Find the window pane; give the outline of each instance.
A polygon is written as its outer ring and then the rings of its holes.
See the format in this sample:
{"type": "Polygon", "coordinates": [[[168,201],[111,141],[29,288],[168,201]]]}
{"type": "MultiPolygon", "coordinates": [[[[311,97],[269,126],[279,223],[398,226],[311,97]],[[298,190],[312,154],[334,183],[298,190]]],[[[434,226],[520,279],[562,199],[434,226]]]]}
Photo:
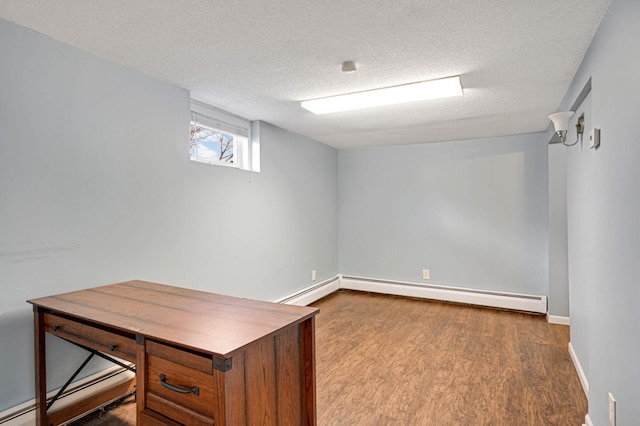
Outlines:
{"type": "Polygon", "coordinates": [[[230,134],[211,128],[203,126],[195,122],[191,122],[191,130],[190,128],[191,140],[190,155],[192,160],[207,163],[221,163],[231,165],[235,165],[236,161],[236,143],[234,135],[230,134]]]}

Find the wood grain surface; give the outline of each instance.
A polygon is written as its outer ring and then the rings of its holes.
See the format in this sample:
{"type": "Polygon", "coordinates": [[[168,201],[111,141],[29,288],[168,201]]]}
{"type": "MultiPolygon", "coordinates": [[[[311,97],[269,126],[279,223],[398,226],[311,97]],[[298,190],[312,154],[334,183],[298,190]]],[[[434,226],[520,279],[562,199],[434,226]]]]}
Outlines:
{"type": "Polygon", "coordinates": [[[317,309],[236,298],[210,293],[142,281],[129,281],[120,283],[31,300],[29,302],[55,312],[60,312],[95,323],[107,325],[124,333],[139,334],[146,337],[221,356],[226,356],[259,338],[277,331],[293,323],[300,323],[314,315],[317,309]]]}
{"type": "Polygon", "coordinates": [[[342,291],[314,304],[322,313],[316,317],[318,425],[581,425],[587,412],[587,402],[568,353],[569,327],[548,324],[543,316],[539,316],[398,297],[346,291],[342,291]]]}

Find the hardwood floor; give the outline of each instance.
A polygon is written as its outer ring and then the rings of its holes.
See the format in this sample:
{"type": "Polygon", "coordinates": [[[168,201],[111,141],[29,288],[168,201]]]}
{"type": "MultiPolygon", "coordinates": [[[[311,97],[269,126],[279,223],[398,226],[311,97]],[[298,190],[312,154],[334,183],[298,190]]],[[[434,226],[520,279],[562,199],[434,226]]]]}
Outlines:
{"type": "MultiPolygon", "coordinates": [[[[568,353],[569,327],[549,324],[543,316],[539,316],[414,299],[349,291],[341,291],[313,304],[321,309],[316,321],[318,425],[581,425],[587,412],[587,402],[568,353]]],[[[101,416],[79,421],[75,425],[129,425],[122,411],[135,410],[135,404],[125,404],[101,416]]]]}
{"type": "Polygon", "coordinates": [[[568,353],[569,327],[548,324],[545,317],[382,295],[342,291],[314,304],[322,310],[317,319],[317,380],[318,416],[320,425],[386,424],[409,425],[581,425],[587,410],[587,402],[568,353]]]}
{"type": "Polygon", "coordinates": [[[69,426],[130,426],[136,424],[136,405],[135,396],[132,395],[107,406],[100,410],[95,411],[69,424],[69,426]]]}

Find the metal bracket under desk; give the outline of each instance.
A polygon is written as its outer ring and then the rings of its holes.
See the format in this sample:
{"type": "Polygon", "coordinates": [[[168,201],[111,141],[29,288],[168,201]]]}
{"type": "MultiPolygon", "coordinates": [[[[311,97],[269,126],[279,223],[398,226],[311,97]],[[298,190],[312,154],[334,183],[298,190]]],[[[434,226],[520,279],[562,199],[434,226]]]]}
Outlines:
{"type": "MultiPolygon", "coordinates": [[[[137,371],[134,365],[128,365],[112,357],[101,352],[87,347],[66,339],[56,336],[64,340],[91,353],[71,376],[67,381],[52,398],[48,401],[46,406],[48,410],[60,397],[77,376],[94,356],[98,356],[119,366],[134,373],[137,371]]],[[[135,393],[135,389],[134,391],[130,393],[135,393]]]]}
{"type": "MultiPolygon", "coordinates": [[[[69,339],[80,337],[72,334],[67,334],[68,338],[57,333],[70,332],[75,327],[82,327],[95,329],[99,333],[108,333],[117,335],[111,331],[83,323],[65,316],[60,316],[49,310],[34,305],[34,331],[36,354],[36,423],[44,425],[56,425],[65,423],[72,419],[98,408],[118,398],[127,396],[135,393],[135,378],[97,393],[58,410],[51,411],[52,406],[62,398],[64,394],[80,373],[93,358],[97,356],[134,373],[136,372],[136,367],[91,347],[69,339]],[[47,399],[46,388],[46,347],[45,336],[48,333],[83,349],[90,353],[53,397],[47,399]],[[62,325],[47,323],[47,317],[50,322],[52,318],[60,319],[62,325]],[[91,405],[84,404],[89,400],[91,405]]],[[[120,347],[115,343],[106,347],[114,351],[120,347]]],[[[106,346],[96,341],[97,346],[106,346]]],[[[89,337],[79,341],[90,341],[89,337]]],[[[126,336],[117,334],[122,338],[127,339],[126,336]]]]}

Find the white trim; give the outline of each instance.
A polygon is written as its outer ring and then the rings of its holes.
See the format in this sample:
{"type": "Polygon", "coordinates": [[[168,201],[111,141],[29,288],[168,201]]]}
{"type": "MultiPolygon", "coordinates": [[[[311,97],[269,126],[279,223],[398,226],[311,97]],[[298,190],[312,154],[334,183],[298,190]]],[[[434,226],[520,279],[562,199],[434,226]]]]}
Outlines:
{"type": "MultiPolygon", "coordinates": [[[[240,128],[247,134],[243,134],[237,131],[235,134],[240,134],[247,137],[250,136],[251,122],[245,118],[231,113],[202,102],[192,99],[191,102],[191,111],[201,116],[208,117],[217,122],[219,121],[231,126],[240,128]]],[[[233,133],[232,131],[224,129],[219,129],[228,133],[233,133]]],[[[217,125],[211,124],[215,127],[217,125]]],[[[202,123],[206,125],[208,123],[202,123]]]]}
{"type": "Polygon", "coordinates": [[[340,276],[336,274],[336,276],[324,281],[301,290],[274,302],[278,303],[289,304],[293,305],[306,306],[340,289],[340,276]]]}
{"type": "Polygon", "coordinates": [[[568,347],[569,353],[577,373],[582,386],[584,392],[587,399],[589,398],[589,385],[588,380],[581,365],[577,355],[574,350],[570,341],[568,347]]]}
{"type": "Polygon", "coordinates": [[[406,282],[365,278],[361,277],[343,276],[341,280],[340,288],[421,298],[468,304],[514,310],[541,313],[547,313],[547,296],[487,291],[467,288],[435,285],[428,285],[406,282]]]}
{"type": "Polygon", "coordinates": [[[588,413],[585,417],[585,424],[582,426],[593,426],[593,424],[589,415],[588,413]]]}
{"type": "MultiPolygon", "coordinates": [[[[100,391],[125,382],[133,377],[133,373],[119,366],[114,366],[73,383],[55,404],[56,409],[71,405],[75,402],[85,398],[90,395],[100,391]]],[[[35,424],[35,398],[28,401],[0,412],[0,424],[3,426],[31,426],[35,424]]],[[[53,397],[59,390],[55,389],[47,393],[47,398],[53,397]]]]}
{"type": "Polygon", "coordinates": [[[570,317],[564,316],[560,316],[547,314],[547,319],[548,323],[553,324],[563,325],[570,326],[570,317]]]}

